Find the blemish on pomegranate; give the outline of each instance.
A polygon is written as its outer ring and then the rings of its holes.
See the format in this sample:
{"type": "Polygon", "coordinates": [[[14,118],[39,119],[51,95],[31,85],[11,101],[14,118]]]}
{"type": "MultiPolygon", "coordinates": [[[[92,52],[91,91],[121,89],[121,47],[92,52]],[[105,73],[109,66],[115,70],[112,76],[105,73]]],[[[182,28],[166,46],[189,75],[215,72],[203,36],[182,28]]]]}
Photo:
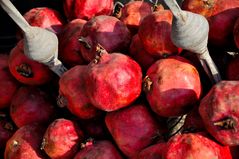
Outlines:
{"type": "Polygon", "coordinates": [[[16,67],[16,71],[22,76],[28,78],[32,78],[34,75],[30,66],[31,65],[29,65],[25,63],[22,64],[16,67]]]}

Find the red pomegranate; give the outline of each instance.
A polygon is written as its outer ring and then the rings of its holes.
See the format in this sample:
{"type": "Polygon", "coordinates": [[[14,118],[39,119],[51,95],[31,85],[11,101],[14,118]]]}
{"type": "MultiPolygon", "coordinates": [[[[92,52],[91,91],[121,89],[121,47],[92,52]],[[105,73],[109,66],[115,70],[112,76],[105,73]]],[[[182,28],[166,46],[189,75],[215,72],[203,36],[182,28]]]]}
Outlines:
{"type": "Polygon", "coordinates": [[[113,5],[114,1],[112,0],[93,0],[95,1],[89,0],[64,0],[64,10],[65,14],[69,21],[77,18],[88,20],[94,17],[94,16],[103,15],[111,15],[113,11],[113,5]]]}
{"type": "Polygon", "coordinates": [[[221,146],[221,145],[205,136],[198,133],[189,133],[187,134],[180,134],[172,137],[168,142],[166,147],[166,151],[164,153],[163,158],[166,159],[181,159],[190,158],[211,159],[215,158],[220,159],[232,159],[229,148],[228,146],[221,146]]]}
{"type": "Polygon", "coordinates": [[[74,158],[75,159],[123,159],[117,149],[110,141],[104,140],[101,140],[97,141],[88,141],[86,144],[82,145],[82,149],[78,152],[74,158]]]}
{"type": "Polygon", "coordinates": [[[47,93],[43,91],[36,87],[24,86],[20,88],[19,88],[12,100],[10,107],[10,113],[11,117],[15,124],[19,127],[30,124],[35,122],[40,123],[44,123],[46,124],[50,122],[54,115],[54,107],[49,98],[47,93]]]}
{"type": "Polygon", "coordinates": [[[235,130],[239,128],[238,120],[239,120],[239,110],[238,106],[239,98],[239,81],[222,81],[213,86],[206,96],[201,100],[199,108],[199,112],[201,116],[206,129],[207,129],[210,134],[222,144],[225,145],[234,146],[239,144],[239,132],[235,130]]]}
{"type": "Polygon", "coordinates": [[[87,87],[86,91],[89,98],[92,104],[96,107],[102,110],[107,111],[114,111],[124,107],[128,106],[138,98],[141,92],[142,76],[142,72],[140,67],[137,62],[133,60],[128,56],[121,53],[113,53],[109,54],[101,47],[99,47],[98,50],[99,55],[88,65],[87,71],[85,75],[85,83],[87,87]]]}
{"type": "Polygon", "coordinates": [[[158,57],[155,57],[146,52],[138,35],[139,34],[137,34],[133,36],[130,46],[129,55],[130,56],[136,61],[138,62],[141,67],[144,73],[145,72],[146,72],[149,67],[155,62],[156,62],[157,59],[158,61],[158,57]]]}
{"type": "Polygon", "coordinates": [[[9,61],[9,68],[12,75],[19,81],[24,84],[31,85],[40,85],[44,84],[48,82],[52,79],[52,75],[53,75],[52,71],[45,65],[30,59],[25,55],[24,56],[23,45],[23,41],[19,41],[16,47],[12,49],[10,54],[9,61]]]}
{"type": "Polygon", "coordinates": [[[183,9],[186,10],[203,15],[204,16],[208,19],[210,29],[209,30],[209,43],[216,45],[218,47],[222,47],[224,48],[229,45],[233,44],[233,28],[236,20],[239,15],[239,1],[237,0],[229,0],[231,1],[223,0],[184,0],[182,6],[183,9]]]}
{"type": "Polygon", "coordinates": [[[83,58],[80,51],[80,43],[78,40],[80,36],[80,34],[84,24],[86,23],[86,21],[82,19],[77,19],[73,20],[66,25],[60,36],[59,41],[59,58],[63,63],[69,67],[72,67],[76,65],[84,64],[86,63],[83,58]]]}
{"type": "Polygon", "coordinates": [[[86,74],[87,66],[83,65],[77,65],[69,70],[63,74],[59,81],[59,93],[61,98],[58,100],[63,100],[63,104],[65,100],[65,102],[68,109],[69,109],[71,113],[82,119],[87,119],[92,118],[99,115],[101,111],[94,107],[91,103],[90,98],[86,93],[86,89],[88,89],[86,84],[86,80],[85,78],[86,74]]]}
{"type": "Polygon", "coordinates": [[[37,8],[33,8],[29,10],[29,11],[24,14],[24,17],[31,26],[35,26],[47,29],[57,34],[58,34],[62,31],[64,23],[64,22],[59,12],[53,9],[46,7],[39,7],[37,8]]]}
{"type": "Polygon", "coordinates": [[[112,16],[100,15],[102,16],[97,16],[89,20],[83,27],[80,36],[79,41],[81,42],[80,49],[81,52],[84,59],[89,62],[95,58],[96,52],[96,48],[98,44],[102,45],[109,53],[116,52],[123,52],[128,49],[131,39],[131,35],[128,29],[125,24],[118,19],[112,16]]]}
{"type": "Polygon", "coordinates": [[[159,127],[156,121],[152,116],[152,115],[145,105],[140,104],[138,105],[132,105],[129,107],[116,111],[108,113],[105,118],[106,125],[107,127],[118,147],[128,158],[132,157],[139,153],[142,150],[151,144],[152,144],[154,138],[155,136],[156,138],[159,127]]]}
{"type": "Polygon", "coordinates": [[[232,59],[228,61],[226,68],[226,79],[229,80],[239,80],[239,70],[237,69],[239,66],[239,56],[237,56],[232,59]]]}
{"type": "Polygon", "coordinates": [[[51,159],[72,159],[75,155],[78,149],[79,143],[83,141],[83,133],[79,127],[77,126],[75,122],[66,119],[60,118],[61,119],[57,119],[50,124],[47,129],[44,135],[44,136],[41,149],[45,149],[44,150],[48,155],[51,159]]]}
{"type": "Polygon", "coordinates": [[[148,70],[145,77],[143,86],[146,93],[147,99],[153,111],[157,113],[158,115],[166,117],[175,116],[181,115],[187,112],[189,108],[199,100],[201,93],[201,87],[200,78],[198,72],[194,66],[187,60],[181,57],[177,56],[173,56],[168,58],[159,60],[154,63],[148,70]]]}
{"type": "Polygon", "coordinates": [[[13,135],[7,142],[6,149],[5,147],[4,159],[45,159],[47,158],[44,153],[44,152],[40,150],[40,149],[42,138],[44,134],[45,128],[42,127],[42,126],[35,123],[36,124],[32,124],[24,126],[18,129],[13,135]]]}
{"type": "Polygon", "coordinates": [[[119,18],[129,29],[133,34],[137,33],[140,23],[144,17],[152,13],[153,12],[153,8],[151,4],[145,1],[131,1],[127,3],[126,3],[122,9],[121,9],[120,13],[119,18]]]}
{"type": "Polygon", "coordinates": [[[234,41],[238,49],[239,47],[239,17],[238,17],[235,23],[233,33],[234,37],[234,41]]]}
{"type": "Polygon", "coordinates": [[[140,24],[138,33],[144,48],[150,54],[159,57],[166,57],[170,55],[177,54],[179,53],[179,49],[175,46],[171,40],[171,36],[172,16],[173,18],[171,11],[167,10],[159,10],[161,11],[154,12],[145,17],[140,24]]]}
{"type": "Polygon", "coordinates": [[[0,92],[0,109],[8,107],[10,104],[13,96],[17,90],[19,86],[19,84],[16,79],[12,76],[9,70],[8,65],[9,55],[5,54],[0,54],[0,87],[2,90],[0,92]]]}

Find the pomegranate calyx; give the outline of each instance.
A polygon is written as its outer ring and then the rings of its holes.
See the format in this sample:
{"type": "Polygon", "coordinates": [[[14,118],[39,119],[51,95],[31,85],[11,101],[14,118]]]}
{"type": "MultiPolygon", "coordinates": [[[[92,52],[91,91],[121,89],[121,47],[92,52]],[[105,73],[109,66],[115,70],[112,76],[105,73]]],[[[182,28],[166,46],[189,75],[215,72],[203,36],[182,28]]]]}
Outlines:
{"type": "Polygon", "coordinates": [[[124,6],[122,3],[117,1],[114,6],[113,12],[113,16],[119,19],[122,15],[122,9],[124,6]]]}
{"type": "Polygon", "coordinates": [[[27,63],[24,63],[20,64],[20,65],[16,67],[16,71],[21,75],[27,78],[32,78],[33,77],[33,73],[31,68],[30,65],[26,64],[27,63]]]}
{"type": "Polygon", "coordinates": [[[143,89],[145,92],[149,92],[151,89],[153,83],[151,79],[150,80],[149,76],[145,76],[143,83],[143,89]]]}
{"type": "Polygon", "coordinates": [[[57,98],[57,105],[62,108],[67,106],[68,105],[68,101],[67,100],[63,95],[59,94],[57,98]]]}
{"type": "Polygon", "coordinates": [[[236,125],[236,121],[231,117],[228,117],[223,119],[213,123],[215,125],[213,126],[218,126],[220,128],[224,130],[234,129],[236,125]]]}
{"type": "Polygon", "coordinates": [[[81,147],[80,145],[81,149],[82,149],[88,146],[93,146],[91,145],[95,144],[95,140],[92,138],[88,138],[85,142],[81,143],[81,147]]]}
{"type": "Polygon", "coordinates": [[[90,44],[87,42],[86,38],[85,38],[81,36],[78,40],[79,42],[83,44],[83,46],[87,49],[91,49],[92,48],[90,44]]]}

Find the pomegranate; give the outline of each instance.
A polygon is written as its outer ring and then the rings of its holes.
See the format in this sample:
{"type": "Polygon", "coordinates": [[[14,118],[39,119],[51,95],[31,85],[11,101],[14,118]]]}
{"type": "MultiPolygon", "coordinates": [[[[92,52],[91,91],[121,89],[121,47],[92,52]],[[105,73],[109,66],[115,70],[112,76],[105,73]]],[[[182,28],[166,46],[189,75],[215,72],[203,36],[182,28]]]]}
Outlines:
{"type": "Polygon", "coordinates": [[[103,15],[111,15],[113,11],[113,5],[114,1],[112,0],[93,0],[95,1],[89,0],[79,0],[81,1],[73,0],[64,0],[64,12],[69,21],[77,18],[88,20],[94,17],[94,16],[103,15]]]}
{"type": "Polygon", "coordinates": [[[41,123],[48,123],[53,117],[54,111],[54,107],[50,100],[48,98],[48,94],[36,87],[24,86],[20,88],[19,88],[12,100],[10,107],[10,114],[12,119],[17,126],[20,127],[36,122],[41,123]]]}
{"type": "Polygon", "coordinates": [[[238,152],[239,148],[238,144],[237,146],[232,146],[228,148],[230,148],[231,156],[232,154],[232,159],[236,159],[239,158],[239,153],[238,152]]]}
{"type": "Polygon", "coordinates": [[[235,23],[233,32],[235,44],[236,44],[237,48],[239,48],[239,17],[238,17],[235,23]]]}
{"type": "Polygon", "coordinates": [[[157,133],[159,129],[159,127],[157,123],[150,113],[150,112],[145,105],[140,104],[138,105],[132,105],[129,107],[116,111],[108,113],[105,118],[106,125],[113,138],[121,151],[128,157],[132,157],[148,146],[153,143],[153,138],[157,136],[157,133]]]}
{"type": "Polygon", "coordinates": [[[96,54],[96,48],[98,44],[102,45],[109,53],[114,52],[123,51],[127,50],[130,44],[131,39],[131,35],[128,29],[125,24],[118,19],[112,16],[100,15],[102,16],[97,16],[89,20],[83,27],[81,32],[79,41],[81,42],[80,49],[81,52],[84,59],[89,62],[94,59],[94,58],[96,54]]]}
{"type": "Polygon", "coordinates": [[[221,47],[225,48],[229,45],[233,44],[233,30],[234,24],[239,14],[239,1],[237,0],[230,0],[230,2],[226,0],[196,0],[198,1],[192,0],[184,0],[182,6],[183,9],[186,10],[203,15],[204,16],[208,19],[209,25],[209,43],[216,45],[217,47],[221,47]]]}
{"type": "Polygon", "coordinates": [[[149,67],[159,58],[155,57],[154,57],[145,51],[144,46],[143,48],[142,43],[138,35],[139,34],[137,34],[133,36],[130,46],[129,55],[130,56],[136,61],[138,62],[138,63],[141,67],[144,73],[145,72],[146,72],[149,67]]]}
{"type": "Polygon", "coordinates": [[[116,148],[110,141],[104,140],[100,140],[98,141],[89,141],[85,144],[82,144],[82,149],[78,152],[74,158],[75,159],[123,159],[120,154],[116,148]]]}
{"type": "Polygon", "coordinates": [[[59,91],[60,97],[59,102],[63,104],[65,103],[67,107],[70,111],[73,114],[82,119],[87,119],[92,118],[99,115],[102,112],[96,108],[92,105],[89,97],[86,93],[86,89],[88,89],[86,83],[86,79],[85,79],[87,66],[83,65],[77,65],[69,70],[63,74],[59,81],[59,91]]]}
{"type": "Polygon", "coordinates": [[[51,159],[72,159],[73,157],[76,153],[78,149],[79,143],[82,142],[83,138],[83,133],[81,129],[77,126],[75,122],[62,118],[58,119],[57,119],[50,124],[45,132],[41,148],[46,152],[51,159]]]}
{"type": "Polygon", "coordinates": [[[189,108],[199,100],[201,92],[201,87],[200,78],[198,72],[194,66],[187,60],[181,57],[177,56],[173,56],[168,58],[159,60],[154,63],[147,71],[143,84],[144,90],[146,93],[147,99],[153,111],[157,113],[158,115],[166,117],[175,116],[181,115],[187,112],[189,108]]]}
{"type": "Polygon", "coordinates": [[[199,108],[199,112],[201,116],[204,123],[205,127],[211,135],[221,143],[225,145],[234,146],[239,144],[239,132],[235,131],[238,129],[239,125],[237,123],[239,119],[238,103],[239,101],[239,81],[222,81],[213,86],[206,96],[201,100],[199,108]]]}
{"type": "Polygon", "coordinates": [[[129,29],[133,34],[137,33],[140,23],[144,17],[152,13],[153,12],[152,5],[149,3],[145,1],[131,1],[127,3],[126,3],[122,9],[121,9],[120,13],[119,18],[129,29]]]}
{"type": "Polygon", "coordinates": [[[214,158],[221,159],[232,159],[229,148],[228,146],[222,146],[219,144],[210,139],[205,136],[198,133],[189,133],[187,134],[180,134],[172,137],[168,142],[166,148],[166,152],[165,150],[163,159],[176,159],[174,158],[180,159],[191,158],[210,159],[214,158]]]}
{"type": "Polygon", "coordinates": [[[30,59],[25,55],[24,56],[23,45],[23,40],[19,41],[16,47],[12,49],[10,54],[9,61],[9,68],[12,75],[19,81],[24,84],[31,85],[40,85],[44,84],[48,82],[52,79],[53,74],[51,70],[45,65],[30,59]]]}
{"type": "Polygon", "coordinates": [[[226,79],[229,80],[239,80],[239,70],[237,69],[239,65],[239,56],[235,56],[233,59],[229,60],[228,64],[227,62],[226,71],[226,79]]]}
{"type": "Polygon", "coordinates": [[[66,65],[70,67],[72,67],[76,65],[84,64],[86,63],[83,58],[80,51],[80,44],[78,40],[81,32],[81,30],[86,22],[85,20],[81,19],[77,19],[73,20],[66,25],[59,39],[59,59],[66,65]]]}
{"type": "Polygon", "coordinates": [[[53,9],[46,7],[36,7],[38,8],[33,8],[29,10],[29,11],[24,14],[24,17],[31,26],[35,26],[47,29],[57,34],[58,34],[62,31],[64,23],[64,22],[59,12],[53,9]]]}
{"type": "Polygon", "coordinates": [[[174,45],[171,39],[171,35],[172,17],[173,17],[171,11],[167,10],[159,10],[161,11],[153,12],[154,13],[148,15],[144,18],[140,24],[138,33],[144,48],[150,54],[159,57],[165,57],[179,53],[179,49],[174,45]]]}
{"type": "Polygon", "coordinates": [[[0,142],[1,140],[0,145],[0,149],[4,149],[6,145],[6,143],[11,137],[14,133],[15,132],[15,128],[11,121],[8,118],[7,114],[3,112],[0,112],[0,142]]]}
{"type": "Polygon", "coordinates": [[[9,55],[5,54],[0,54],[0,87],[2,90],[0,92],[0,109],[8,107],[10,104],[13,96],[17,90],[19,86],[19,84],[16,79],[12,76],[9,70],[8,65],[9,55]]]}
{"type": "Polygon", "coordinates": [[[44,134],[45,129],[42,126],[35,123],[33,124],[27,125],[20,128],[19,128],[7,142],[6,149],[5,147],[4,159],[47,159],[43,151],[40,150],[41,141],[44,134]]]}
{"type": "Polygon", "coordinates": [[[163,159],[163,154],[166,148],[166,145],[168,144],[164,143],[159,143],[152,145],[146,148],[139,152],[139,154],[138,154],[131,159],[163,159]]]}
{"type": "Polygon", "coordinates": [[[85,76],[85,80],[87,88],[86,90],[87,94],[90,99],[91,103],[96,107],[102,110],[107,111],[114,111],[124,107],[128,106],[138,98],[141,92],[142,76],[142,72],[140,66],[136,62],[126,55],[119,53],[114,53],[108,54],[101,46],[97,49],[99,54],[88,66],[87,71],[85,76]]]}

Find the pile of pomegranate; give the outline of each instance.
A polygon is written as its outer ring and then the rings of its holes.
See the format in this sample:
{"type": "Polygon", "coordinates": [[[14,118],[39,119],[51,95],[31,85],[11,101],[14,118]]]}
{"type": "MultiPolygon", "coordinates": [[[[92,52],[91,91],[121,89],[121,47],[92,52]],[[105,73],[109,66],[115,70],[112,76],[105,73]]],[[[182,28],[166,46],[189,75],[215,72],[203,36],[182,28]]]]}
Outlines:
{"type": "Polygon", "coordinates": [[[214,84],[208,77],[195,54],[177,47],[171,40],[171,35],[173,14],[166,6],[146,1],[131,1],[119,6],[112,0],[64,0],[58,2],[58,5],[50,5],[38,2],[34,7],[24,14],[24,18],[32,25],[48,29],[57,35],[59,42],[59,58],[67,69],[60,78],[45,65],[29,58],[24,53],[24,45],[20,29],[16,33],[16,38],[19,42],[7,52],[0,52],[0,158],[7,159],[129,159],[239,159],[239,29],[239,0],[184,0],[181,5],[182,9],[205,16],[209,23],[209,32],[208,49],[222,76],[222,80],[214,84]],[[172,133],[177,126],[177,132],[172,133]]]}

